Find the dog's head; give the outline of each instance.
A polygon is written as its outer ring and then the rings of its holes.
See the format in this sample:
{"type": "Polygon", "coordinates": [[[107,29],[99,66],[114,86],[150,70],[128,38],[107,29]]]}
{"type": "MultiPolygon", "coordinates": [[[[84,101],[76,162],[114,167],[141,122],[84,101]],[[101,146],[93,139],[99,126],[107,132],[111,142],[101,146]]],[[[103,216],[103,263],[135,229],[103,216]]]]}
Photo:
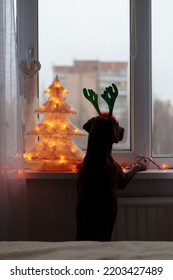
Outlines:
{"type": "Polygon", "coordinates": [[[103,142],[108,143],[112,145],[113,143],[117,143],[123,139],[124,133],[124,128],[120,127],[119,123],[113,115],[113,109],[115,101],[118,95],[118,90],[117,85],[113,84],[110,86],[105,88],[104,92],[100,95],[106,102],[107,103],[109,108],[109,112],[101,112],[99,108],[98,99],[98,95],[91,89],[83,89],[84,96],[92,103],[99,115],[98,117],[94,117],[89,120],[83,127],[90,135],[92,139],[97,139],[98,143],[103,142]]]}
{"type": "Polygon", "coordinates": [[[124,128],[121,127],[118,122],[114,117],[100,116],[96,116],[98,117],[94,117],[89,120],[83,125],[83,129],[85,129],[88,133],[93,135],[94,138],[100,140],[104,141],[108,141],[111,143],[109,144],[117,143],[123,139],[124,133],[124,128]]]}

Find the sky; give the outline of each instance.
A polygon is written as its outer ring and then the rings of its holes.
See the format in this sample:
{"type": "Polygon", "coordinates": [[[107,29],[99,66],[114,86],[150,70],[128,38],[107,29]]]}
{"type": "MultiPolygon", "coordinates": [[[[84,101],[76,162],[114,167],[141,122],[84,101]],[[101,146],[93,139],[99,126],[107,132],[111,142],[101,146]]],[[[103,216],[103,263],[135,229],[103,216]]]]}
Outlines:
{"type": "Polygon", "coordinates": [[[127,61],[129,56],[129,0],[123,0],[64,0],[39,0],[39,46],[39,56],[42,66],[40,73],[41,78],[46,84],[48,80],[52,81],[52,74],[51,69],[52,65],[71,65],[75,59],[88,60],[92,60],[123,61],[127,61]],[[119,24],[123,21],[122,25],[119,24]],[[49,1],[49,7],[47,4],[49,1]]]}
{"type": "MultiPolygon", "coordinates": [[[[114,61],[129,61],[129,0],[50,0],[39,0],[39,57],[42,67],[40,71],[40,83],[43,90],[52,83],[52,65],[71,65],[75,59],[87,60],[88,59],[114,61]]],[[[153,65],[152,79],[154,97],[158,97],[161,99],[169,99],[173,101],[173,88],[172,84],[173,76],[173,8],[173,0],[152,0],[152,4],[153,18],[152,23],[153,27],[152,38],[153,50],[152,54],[153,60],[153,65]]]]}

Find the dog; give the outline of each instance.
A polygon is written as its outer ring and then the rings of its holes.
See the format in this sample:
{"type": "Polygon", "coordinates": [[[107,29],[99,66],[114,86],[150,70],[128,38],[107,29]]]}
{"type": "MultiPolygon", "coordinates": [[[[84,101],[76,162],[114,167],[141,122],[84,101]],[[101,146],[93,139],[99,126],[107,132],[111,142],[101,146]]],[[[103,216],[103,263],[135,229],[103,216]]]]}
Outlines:
{"type": "Polygon", "coordinates": [[[118,189],[124,189],[135,174],[135,173],[146,169],[144,165],[140,164],[136,164],[129,172],[125,173],[117,162],[115,162],[111,154],[113,143],[117,143],[123,139],[124,133],[124,128],[122,128],[114,117],[104,116],[98,116],[92,118],[84,124],[83,129],[89,133],[87,149],[83,162],[78,172],[77,185],[77,195],[76,218],[77,229],[76,236],[76,241],[86,240],[95,241],[111,241],[113,229],[117,214],[117,193],[118,189]]]}

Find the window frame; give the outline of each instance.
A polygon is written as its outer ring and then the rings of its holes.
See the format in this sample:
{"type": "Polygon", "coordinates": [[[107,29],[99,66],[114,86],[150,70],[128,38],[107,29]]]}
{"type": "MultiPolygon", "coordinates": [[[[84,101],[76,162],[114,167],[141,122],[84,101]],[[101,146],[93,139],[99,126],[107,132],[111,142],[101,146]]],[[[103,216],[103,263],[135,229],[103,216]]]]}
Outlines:
{"type": "MultiPolygon", "coordinates": [[[[131,40],[134,39],[137,47],[136,50],[137,54],[134,59],[131,55],[130,62],[130,91],[131,101],[130,99],[131,107],[130,113],[131,133],[131,151],[114,151],[113,156],[120,164],[124,162],[129,164],[135,162],[135,157],[141,154],[145,156],[151,157],[152,127],[152,80],[151,37],[151,0],[130,0],[130,28],[131,40]],[[132,19],[132,14],[133,16],[133,22],[132,19]]],[[[17,0],[17,10],[18,18],[17,23],[18,31],[17,35],[18,49],[18,61],[26,60],[26,51],[28,47],[32,46],[34,50],[34,59],[38,59],[38,0],[17,0]]],[[[160,164],[166,161],[169,165],[173,158],[159,158],[153,158],[153,160],[160,164]]],[[[20,86],[22,86],[22,82],[20,78],[20,86]]]]}
{"type": "Polygon", "coordinates": [[[38,0],[16,0],[17,20],[17,39],[16,37],[17,43],[17,53],[18,61],[26,60],[27,52],[28,47],[33,47],[33,59],[38,59],[38,0]]]}
{"type": "Polygon", "coordinates": [[[130,71],[131,75],[130,79],[131,89],[131,121],[132,127],[131,131],[132,139],[132,146],[133,158],[137,155],[151,156],[151,112],[152,104],[151,95],[152,91],[151,82],[151,0],[140,0],[138,1],[130,1],[134,3],[132,4],[133,13],[131,9],[131,15],[135,13],[136,20],[133,32],[137,33],[134,36],[136,37],[137,53],[134,59],[131,56],[131,67],[130,71]]]}

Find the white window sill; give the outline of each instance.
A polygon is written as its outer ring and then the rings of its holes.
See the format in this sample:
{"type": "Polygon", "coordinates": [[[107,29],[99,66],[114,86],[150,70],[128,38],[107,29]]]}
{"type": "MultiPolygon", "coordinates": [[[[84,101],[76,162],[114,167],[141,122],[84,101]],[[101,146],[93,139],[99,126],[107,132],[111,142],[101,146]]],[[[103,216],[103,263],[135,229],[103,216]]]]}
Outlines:
{"type": "MultiPolygon", "coordinates": [[[[77,177],[77,173],[69,172],[55,173],[57,172],[42,172],[26,171],[26,179],[76,179],[77,177]]],[[[173,179],[173,170],[159,170],[152,169],[142,172],[138,172],[134,177],[134,179],[173,179]]]]}
{"type": "Polygon", "coordinates": [[[148,170],[143,172],[139,172],[136,174],[134,178],[137,179],[173,179],[173,170],[160,170],[150,169],[148,170]]]}

